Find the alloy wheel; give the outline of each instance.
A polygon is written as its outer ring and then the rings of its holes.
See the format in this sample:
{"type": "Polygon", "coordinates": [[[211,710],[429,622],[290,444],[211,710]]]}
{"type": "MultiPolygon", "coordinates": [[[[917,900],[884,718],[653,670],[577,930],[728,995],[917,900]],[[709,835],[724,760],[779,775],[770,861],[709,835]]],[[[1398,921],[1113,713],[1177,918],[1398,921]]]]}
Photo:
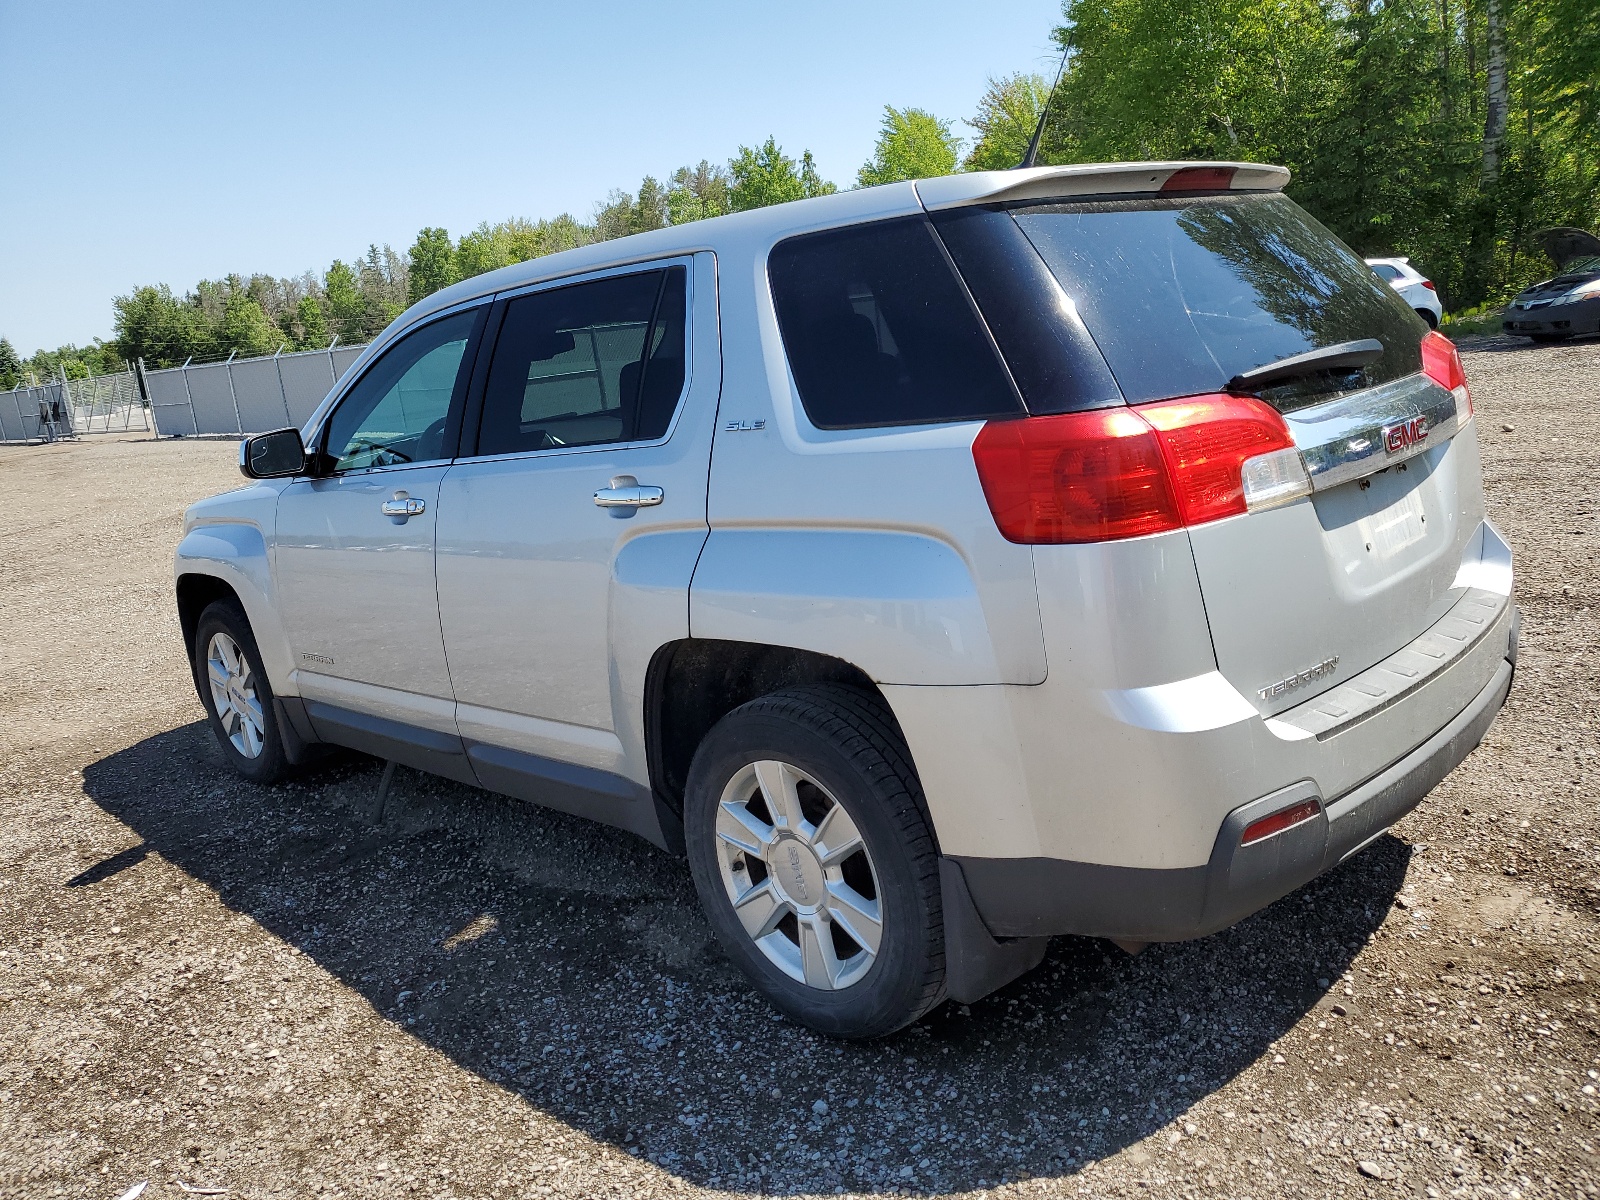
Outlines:
{"type": "Polygon", "coordinates": [[[247,759],[259,758],[264,746],[264,715],[250,664],[239,644],[225,632],[216,632],[210,639],[207,649],[207,675],[216,714],[226,736],[236,751],[247,759]]]}
{"type": "Polygon", "coordinates": [[[795,766],[776,760],[760,760],[739,770],[724,788],[716,818],[717,855],[722,881],[740,924],[768,960],[793,979],[820,990],[835,991],[851,986],[867,975],[884,937],[878,878],[864,840],[849,813],[825,787],[795,766]]]}

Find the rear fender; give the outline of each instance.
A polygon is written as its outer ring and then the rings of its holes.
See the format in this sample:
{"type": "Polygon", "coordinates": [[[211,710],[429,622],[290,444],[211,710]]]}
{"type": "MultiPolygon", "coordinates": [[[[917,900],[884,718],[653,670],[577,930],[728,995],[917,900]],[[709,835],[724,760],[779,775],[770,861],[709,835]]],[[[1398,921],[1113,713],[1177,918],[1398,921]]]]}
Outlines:
{"type": "Polygon", "coordinates": [[[972,684],[1039,681],[1010,677],[1030,666],[1007,661],[1021,656],[998,653],[973,574],[963,556],[949,543],[921,533],[882,530],[760,528],[712,531],[696,568],[690,593],[691,637],[784,645],[853,662],[875,682],[898,684],[972,684]]]}

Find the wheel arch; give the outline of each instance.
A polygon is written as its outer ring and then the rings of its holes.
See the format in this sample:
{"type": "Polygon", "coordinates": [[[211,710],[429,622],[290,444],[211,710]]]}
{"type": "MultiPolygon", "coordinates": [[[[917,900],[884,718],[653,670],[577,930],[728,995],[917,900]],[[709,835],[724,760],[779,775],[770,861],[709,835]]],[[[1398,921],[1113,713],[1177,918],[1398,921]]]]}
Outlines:
{"type": "Polygon", "coordinates": [[[894,721],[894,710],[880,689],[860,667],[839,658],[789,646],[731,640],[687,638],[663,644],[653,655],[646,675],[644,698],[645,743],[651,786],[661,804],[681,817],[690,762],[702,739],[723,716],[746,702],[782,689],[804,684],[829,683],[845,685],[870,694],[894,721]]]}
{"type": "Polygon", "coordinates": [[[209,605],[220,600],[231,600],[243,609],[243,603],[234,587],[227,581],[215,575],[191,571],[178,575],[176,582],[176,595],[178,615],[185,648],[191,655],[201,615],[209,605]]]}

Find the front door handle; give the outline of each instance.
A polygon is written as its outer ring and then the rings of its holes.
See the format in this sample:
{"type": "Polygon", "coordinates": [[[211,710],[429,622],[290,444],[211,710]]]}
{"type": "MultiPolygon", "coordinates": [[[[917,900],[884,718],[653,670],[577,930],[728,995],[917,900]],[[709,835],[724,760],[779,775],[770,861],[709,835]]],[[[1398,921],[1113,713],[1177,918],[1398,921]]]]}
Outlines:
{"type": "Polygon", "coordinates": [[[403,523],[410,517],[422,514],[427,509],[424,499],[411,497],[404,492],[397,492],[393,498],[382,503],[380,512],[386,516],[395,519],[396,523],[403,523]]]}
{"type": "Polygon", "coordinates": [[[613,510],[616,515],[627,515],[637,509],[662,504],[664,496],[663,488],[639,484],[635,477],[628,475],[620,475],[611,479],[609,486],[598,490],[594,494],[594,502],[597,506],[613,510]]]}

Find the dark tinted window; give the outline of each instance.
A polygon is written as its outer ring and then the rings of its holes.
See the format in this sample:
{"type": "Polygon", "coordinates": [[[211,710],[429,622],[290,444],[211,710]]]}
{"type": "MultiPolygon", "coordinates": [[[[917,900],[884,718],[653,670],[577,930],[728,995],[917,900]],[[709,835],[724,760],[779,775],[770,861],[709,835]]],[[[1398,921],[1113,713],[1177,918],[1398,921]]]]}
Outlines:
{"type": "Polygon", "coordinates": [[[442,460],[453,457],[460,405],[452,403],[464,388],[466,352],[482,310],[474,310],[449,316],[406,335],[385,351],[350,389],[327,421],[325,469],[337,472],[442,460]]]}
{"type": "Polygon", "coordinates": [[[846,428],[966,420],[1021,412],[1019,397],[980,320],[926,220],[919,218],[872,223],[785,240],[773,249],[769,263],[771,286],[786,352],[807,416],[819,428],[846,428]]]}
{"type": "Polygon", "coordinates": [[[524,295],[508,303],[488,375],[477,453],[491,454],[656,438],[666,433],[684,385],[686,271],[678,267],[626,275],[524,295]]]}
{"type": "Polygon", "coordinates": [[[934,214],[932,220],[983,314],[1031,413],[1074,412],[1123,403],[1117,384],[1074,307],[1017,224],[1003,213],[979,208],[962,208],[934,214]]]}
{"type": "Polygon", "coordinates": [[[1387,281],[1393,281],[1400,278],[1400,271],[1390,264],[1380,263],[1373,263],[1371,268],[1379,277],[1387,281]]]}
{"type": "Polygon", "coordinates": [[[1265,397],[1285,409],[1315,402],[1334,392],[1369,386],[1419,371],[1423,325],[1402,299],[1342,243],[1284,196],[1214,196],[1026,206],[1011,211],[1078,310],[1130,403],[1219,390],[1236,374],[1314,349],[1363,338],[1377,338],[1387,347],[1384,356],[1361,371],[1322,375],[1268,389],[1265,397]]]}

